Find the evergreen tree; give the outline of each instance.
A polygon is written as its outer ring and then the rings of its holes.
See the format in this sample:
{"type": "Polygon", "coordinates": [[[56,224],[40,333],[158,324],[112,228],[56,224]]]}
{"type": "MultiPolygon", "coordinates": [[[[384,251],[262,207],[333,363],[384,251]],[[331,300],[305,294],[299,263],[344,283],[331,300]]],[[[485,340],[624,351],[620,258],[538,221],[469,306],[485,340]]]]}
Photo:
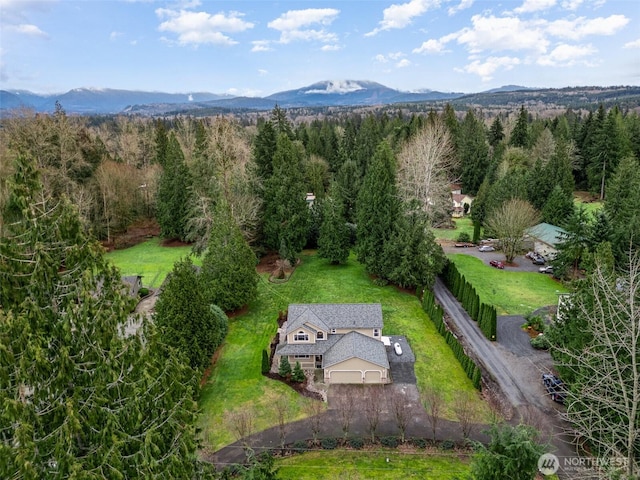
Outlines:
{"type": "Polygon", "coordinates": [[[335,199],[331,196],[325,199],[322,203],[322,220],[318,242],[318,255],[328,260],[333,264],[345,263],[348,258],[350,249],[350,232],[343,214],[343,208],[339,198],[335,199]]]}
{"type": "Polygon", "coordinates": [[[196,406],[193,400],[197,385],[193,371],[176,357],[175,352],[162,344],[152,326],[145,319],[136,335],[125,331],[132,305],[124,291],[119,272],[106,261],[101,246],[85,236],[76,211],[66,199],[54,201],[44,193],[33,162],[19,157],[10,183],[8,198],[1,211],[0,252],[0,397],[3,413],[0,417],[0,477],[32,479],[51,478],[191,478],[196,470],[195,433],[196,406]]]}
{"type": "Polygon", "coordinates": [[[556,226],[564,226],[572,215],[575,207],[574,206],[573,197],[565,193],[559,185],[556,185],[547,200],[541,212],[543,221],[556,226]]]}
{"type": "Polygon", "coordinates": [[[488,141],[491,147],[495,148],[504,138],[504,129],[501,121],[499,116],[496,116],[491,125],[488,134],[488,141]]]}
{"type": "Polygon", "coordinates": [[[184,160],[184,156],[175,135],[171,134],[169,140],[167,154],[159,181],[157,197],[157,218],[160,225],[162,236],[170,239],[177,238],[185,241],[187,234],[187,225],[191,195],[191,188],[192,182],[190,174],[184,160]]]}
{"type": "Polygon", "coordinates": [[[212,309],[199,274],[189,257],[175,263],[166,281],[155,307],[154,320],[160,331],[165,343],[174,347],[184,354],[192,368],[197,369],[205,368],[208,364],[217,347],[222,343],[227,331],[227,319],[223,312],[222,319],[216,310],[212,309]]]}
{"type": "Polygon", "coordinates": [[[509,141],[509,146],[524,148],[528,148],[530,143],[529,127],[528,112],[522,104],[514,128],[511,133],[509,141]]]}
{"type": "Polygon", "coordinates": [[[400,207],[396,185],[396,169],[394,156],[387,142],[381,142],[374,155],[369,169],[366,174],[358,196],[357,205],[357,257],[359,262],[364,264],[368,273],[384,277],[385,273],[383,252],[386,243],[393,232],[393,227],[400,211],[400,207]]]}
{"type": "Polygon", "coordinates": [[[461,133],[458,142],[458,154],[461,165],[461,180],[465,192],[471,195],[476,195],[485,176],[489,163],[489,147],[487,143],[484,124],[474,114],[472,110],[469,110],[466,115],[463,121],[460,129],[461,133]]]}
{"type": "Polygon", "coordinates": [[[244,238],[237,224],[231,215],[229,208],[224,201],[220,201],[216,209],[215,218],[215,226],[211,231],[207,250],[203,259],[201,276],[203,292],[208,303],[219,306],[222,310],[227,312],[235,310],[247,304],[256,298],[257,292],[258,275],[256,271],[257,260],[253,251],[244,238]]]}
{"type": "Polygon", "coordinates": [[[272,123],[267,121],[258,125],[258,133],[255,139],[253,151],[255,162],[257,166],[257,171],[258,177],[264,181],[271,177],[273,173],[273,158],[275,154],[277,146],[277,135],[272,123]]]}
{"type": "Polygon", "coordinates": [[[303,370],[302,369],[299,361],[296,361],[292,374],[292,377],[291,377],[294,382],[302,383],[305,379],[305,375],[303,370]]]}
{"type": "Polygon", "coordinates": [[[290,363],[287,356],[282,356],[280,360],[279,368],[278,372],[281,377],[286,378],[292,374],[292,371],[290,363]]]}
{"type": "Polygon", "coordinates": [[[580,268],[583,258],[589,250],[590,246],[591,230],[591,225],[589,217],[583,207],[574,210],[573,215],[570,216],[564,226],[566,233],[561,234],[561,240],[557,247],[557,256],[553,261],[554,271],[554,275],[561,277],[571,273],[574,277],[580,268]]]}
{"type": "Polygon", "coordinates": [[[263,349],[262,352],[262,361],[261,370],[262,374],[266,374],[269,373],[270,369],[269,355],[268,355],[267,351],[263,349]]]}
{"type": "Polygon", "coordinates": [[[155,159],[158,164],[164,167],[166,163],[168,152],[169,142],[169,138],[167,133],[166,126],[164,120],[158,119],[155,126],[155,159]]]}
{"type": "Polygon", "coordinates": [[[357,164],[352,160],[346,160],[340,168],[336,176],[337,196],[341,198],[344,211],[344,215],[347,222],[356,223],[356,204],[358,193],[360,189],[361,177],[359,176],[357,164]]]}
{"type": "Polygon", "coordinates": [[[304,179],[302,165],[302,153],[298,145],[294,144],[286,135],[281,134],[278,138],[277,147],[273,162],[274,168],[274,174],[265,182],[264,201],[265,206],[264,225],[264,240],[267,247],[279,251],[281,256],[294,264],[306,242],[309,223],[309,208],[305,199],[307,191],[304,179]]]}

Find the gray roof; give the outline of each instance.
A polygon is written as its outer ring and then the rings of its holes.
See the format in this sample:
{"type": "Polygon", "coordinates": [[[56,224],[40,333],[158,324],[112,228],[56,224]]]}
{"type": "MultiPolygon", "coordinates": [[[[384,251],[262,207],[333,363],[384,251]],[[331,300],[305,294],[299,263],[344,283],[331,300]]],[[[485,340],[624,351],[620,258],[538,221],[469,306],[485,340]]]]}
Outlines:
{"type": "Polygon", "coordinates": [[[332,335],[327,338],[327,340],[317,340],[316,343],[308,343],[292,344],[286,343],[278,345],[276,352],[279,355],[324,355],[327,350],[328,350],[339,341],[342,335],[332,335]]]}
{"type": "Polygon", "coordinates": [[[331,366],[351,358],[358,358],[389,369],[389,364],[385,346],[381,341],[357,332],[349,332],[348,334],[342,335],[338,342],[326,352],[323,358],[323,368],[327,368],[331,366]]]}
{"type": "Polygon", "coordinates": [[[307,323],[328,331],[332,329],[353,328],[351,329],[366,328],[383,328],[383,322],[381,304],[290,304],[288,311],[287,334],[299,328],[303,325],[307,323]]]}

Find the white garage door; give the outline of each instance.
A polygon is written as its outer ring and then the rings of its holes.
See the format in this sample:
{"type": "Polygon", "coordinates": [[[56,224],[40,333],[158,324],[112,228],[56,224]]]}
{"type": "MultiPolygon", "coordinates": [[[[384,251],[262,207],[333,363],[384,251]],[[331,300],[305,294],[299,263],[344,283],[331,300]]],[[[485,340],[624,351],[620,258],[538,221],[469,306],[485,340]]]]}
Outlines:
{"type": "Polygon", "coordinates": [[[330,383],[335,384],[343,384],[358,383],[362,383],[362,371],[330,371],[330,383]]]}
{"type": "Polygon", "coordinates": [[[381,383],[381,377],[382,375],[380,371],[366,371],[365,374],[365,383],[381,383]]]}

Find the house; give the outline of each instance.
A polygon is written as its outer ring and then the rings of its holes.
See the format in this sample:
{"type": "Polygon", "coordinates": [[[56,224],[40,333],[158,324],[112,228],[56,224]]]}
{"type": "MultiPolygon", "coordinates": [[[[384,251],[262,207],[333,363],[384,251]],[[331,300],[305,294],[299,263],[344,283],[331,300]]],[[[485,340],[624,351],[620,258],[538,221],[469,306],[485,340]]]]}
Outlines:
{"type": "Polygon", "coordinates": [[[533,241],[533,250],[546,258],[554,258],[557,253],[557,245],[562,242],[564,237],[567,233],[565,229],[546,223],[541,223],[528,229],[526,233],[533,241]]]}
{"type": "Polygon", "coordinates": [[[386,383],[390,382],[389,371],[389,363],[385,346],[382,341],[382,332],[383,324],[381,304],[293,304],[289,306],[287,320],[283,326],[282,339],[275,352],[276,362],[285,355],[293,366],[298,361],[303,369],[322,369],[324,382],[328,384],[348,383],[386,383]]]}
{"type": "Polygon", "coordinates": [[[462,217],[466,214],[470,212],[471,206],[474,200],[474,197],[465,194],[457,193],[452,193],[453,211],[452,216],[457,218],[462,217]],[[465,204],[468,206],[465,212],[465,204]]]}

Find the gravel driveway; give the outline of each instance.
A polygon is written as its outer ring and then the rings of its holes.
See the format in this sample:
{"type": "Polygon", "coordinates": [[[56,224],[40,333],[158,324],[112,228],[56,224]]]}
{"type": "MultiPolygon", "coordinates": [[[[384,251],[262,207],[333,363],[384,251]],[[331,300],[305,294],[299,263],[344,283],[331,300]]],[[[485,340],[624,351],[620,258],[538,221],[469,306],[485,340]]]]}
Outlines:
{"type": "MultiPolygon", "coordinates": [[[[506,256],[501,251],[487,252],[480,252],[477,247],[459,248],[449,245],[443,245],[443,249],[446,254],[463,254],[473,256],[482,260],[487,266],[491,260],[504,261],[506,256]]],[[[535,265],[523,255],[515,257],[513,264],[504,266],[506,271],[514,271],[537,272],[539,271],[540,265],[535,265]]]]}

